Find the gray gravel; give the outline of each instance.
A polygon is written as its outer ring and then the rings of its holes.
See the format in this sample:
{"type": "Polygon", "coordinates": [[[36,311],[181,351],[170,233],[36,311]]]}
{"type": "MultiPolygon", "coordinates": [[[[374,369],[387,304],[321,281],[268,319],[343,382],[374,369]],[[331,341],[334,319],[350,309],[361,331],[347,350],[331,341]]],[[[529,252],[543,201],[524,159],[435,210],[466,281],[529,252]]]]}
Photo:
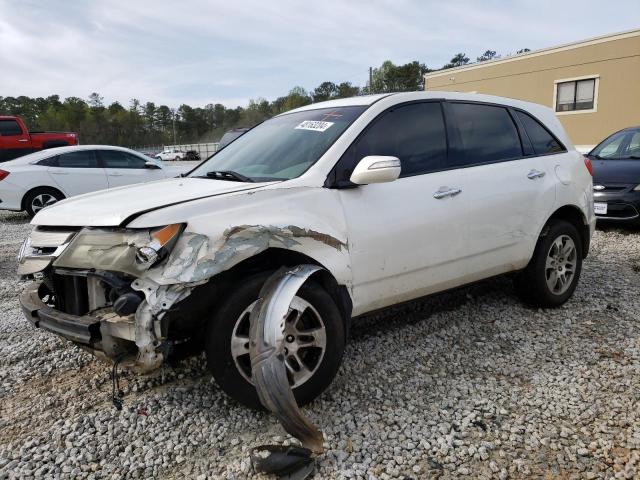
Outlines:
{"type": "MultiPolygon", "coordinates": [[[[640,478],[640,287],[640,232],[612,229],[597,232],[575,298],[558,310],[532,310],[518,303],[508,279],[497,279],[366,319],[356,324],[340,373],[330,389],[304,411],[324,430],[329,449],[319,460],[318,478],[562,478],[640,478]]],[[[117,412],[110,403],[109,366],[54,336],[34,329],[21,317],[16,297],[23,285],[14,278],[15,254],[29,228],[23,215],[0,213],[0,478],[252,478],[247,451],[256,445],[287,440],[273,416],[248,410],[231,402],[213,383],[201,358],[187,361],[146,378],[124,373],[122,382],[126,395],[124,410],[117,412]]]]}

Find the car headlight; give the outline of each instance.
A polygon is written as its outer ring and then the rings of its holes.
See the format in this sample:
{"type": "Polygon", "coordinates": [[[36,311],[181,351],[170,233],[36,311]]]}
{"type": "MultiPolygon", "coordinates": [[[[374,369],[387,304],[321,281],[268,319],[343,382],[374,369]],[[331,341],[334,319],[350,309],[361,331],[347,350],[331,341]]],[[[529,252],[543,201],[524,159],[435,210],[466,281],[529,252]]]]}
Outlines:
{"type": "Polygon", "coordinates": [[[640,191],[640,184],[638,185],[634,188],[634,191],[640,191]]]}
{"type": "Polygon", "coordinates": [[[167,256],[170,252],[185,226],[184,224],[173,224],[148,230],[131,230],[127,229],[117,230],[92,229],[86,228],[79,232],[68,247],[53,264],[54,267],[65,268],[102,270],[117,271],[136,276],[149,269],[167,256]]]}

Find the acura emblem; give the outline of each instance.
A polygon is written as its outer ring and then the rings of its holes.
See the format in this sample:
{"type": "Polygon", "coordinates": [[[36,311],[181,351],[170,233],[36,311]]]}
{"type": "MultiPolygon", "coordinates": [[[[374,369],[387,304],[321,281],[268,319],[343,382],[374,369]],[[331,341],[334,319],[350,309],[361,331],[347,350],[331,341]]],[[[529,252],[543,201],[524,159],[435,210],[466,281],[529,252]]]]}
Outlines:
{"type": "Polygon", "coordinates": [[[605,189],[606,187],[602,185],[594,185],[593,188],[593,190],[597,191],[601,191],[605,189]]]}

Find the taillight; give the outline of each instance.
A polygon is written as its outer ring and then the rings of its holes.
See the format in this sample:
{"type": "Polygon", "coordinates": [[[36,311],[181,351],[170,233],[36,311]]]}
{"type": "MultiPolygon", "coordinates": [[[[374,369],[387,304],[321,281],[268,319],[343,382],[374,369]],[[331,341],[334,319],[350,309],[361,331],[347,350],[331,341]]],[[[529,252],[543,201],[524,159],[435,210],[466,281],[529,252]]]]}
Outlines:
{"type": "Polygon", "coordinates": [[[6,178],[10,173],[10,172],[0,169],[0,181],[6,178]]]}
{"type": "Polygon", "coordinates": [[[584,162],[587,169],[590,175],[593,176],[593,168],[591,160],[586,156],[583,156],[584,162]]]}

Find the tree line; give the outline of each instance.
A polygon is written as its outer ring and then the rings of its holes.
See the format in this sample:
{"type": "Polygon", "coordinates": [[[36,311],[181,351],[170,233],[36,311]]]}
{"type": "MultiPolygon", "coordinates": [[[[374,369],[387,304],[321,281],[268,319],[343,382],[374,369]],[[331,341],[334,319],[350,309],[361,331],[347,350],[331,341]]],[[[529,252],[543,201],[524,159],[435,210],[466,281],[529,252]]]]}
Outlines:
{"type": "MultiPolygon", "coordinates": [[[[252,100],[244,107],[228,108],[221,104],[208,104],[203,107],[194,107],[184,104],[176,109],[150,102],[143,103],[134,97],[127,107],[116,101],[106,106],[102,96],[94,92],[87,99],[68,97],[62,100],[58,95],[33,98],[25,96],[11,97],[0,97],[0,115],[16,115],[21,116],[32,131],[46,130],[79,132],[83,144],[106,144],[132,146],[172,144],[175,136],[177,143],[213,142],[219,140],[226,130],[241,127],[251,127],[275,115],[312,103],[364,94],[424,90],[424,74],[433,70],[417,60],[399,66],[386,60],[382,65],[370,71],[370,79],[366,86],[360,87],[346,81],[339,83],[326,81],[309,91],[299,86],[294,87],[285,95],[270,101],[263,98],[252,100]]],[[[468,64],[470,60],[465,53],[458,53],[441,69],[452,68],[468,64]]],[[[500,57],[494,50],[488,50],[477,58],[478,63],[500,57]]],[[[518,54],[526,52],[530,49],[521,49],[518,54]]]]}

